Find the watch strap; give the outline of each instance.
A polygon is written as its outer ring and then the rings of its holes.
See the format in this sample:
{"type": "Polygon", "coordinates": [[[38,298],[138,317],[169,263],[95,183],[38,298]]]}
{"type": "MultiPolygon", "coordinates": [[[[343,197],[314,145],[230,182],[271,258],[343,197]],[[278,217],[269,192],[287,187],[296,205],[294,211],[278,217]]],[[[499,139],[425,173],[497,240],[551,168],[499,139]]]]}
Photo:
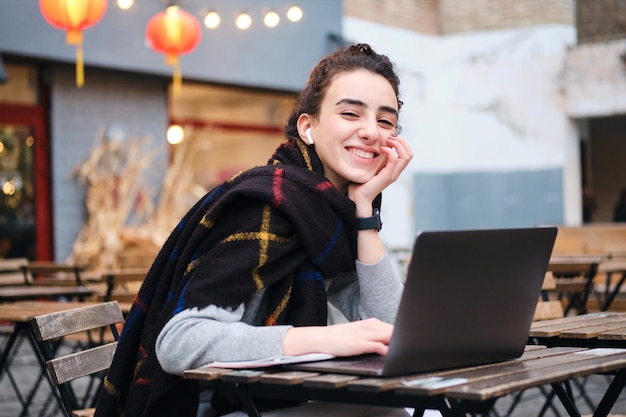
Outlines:
{"type": "Polygon", "coordinates": [[[380,216],[380,211],[375,208],[373,216],[364,218],[357,218],[357,226],[358,230],[368,230],[372,229],[380,231],[382,227],[382,222],[380,216]]]}

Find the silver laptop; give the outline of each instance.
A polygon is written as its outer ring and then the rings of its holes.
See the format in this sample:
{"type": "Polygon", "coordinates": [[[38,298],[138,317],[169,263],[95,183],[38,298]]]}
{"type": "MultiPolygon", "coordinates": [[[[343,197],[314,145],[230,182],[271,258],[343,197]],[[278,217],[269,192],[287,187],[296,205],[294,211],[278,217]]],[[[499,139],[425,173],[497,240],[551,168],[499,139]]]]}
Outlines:
{"type": "Polygon", "coordinates": [[[368,355],[289,365],[288,369],[367,375],[392,376],[491,363],[517,358],[523,353],[557,232],[555,227],[424,232],[416,236],[404,290],[387,356],[368,355]]]}

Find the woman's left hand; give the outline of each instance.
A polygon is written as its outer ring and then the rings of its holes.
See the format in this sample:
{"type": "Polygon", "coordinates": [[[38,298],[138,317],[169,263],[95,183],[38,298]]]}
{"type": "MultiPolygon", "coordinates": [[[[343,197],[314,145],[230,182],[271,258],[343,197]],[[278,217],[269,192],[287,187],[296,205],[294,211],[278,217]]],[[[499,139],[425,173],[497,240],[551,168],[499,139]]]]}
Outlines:
{"type": "Polygon", "coordinates": [[[363,206],[367,210],[371,211],[371,203],[378,194],[391,184],[396,181],[407,166],[413,157],[413,153],[406,140],[398,136],[392,135],[387,140],[387,146],[381,147],[381,151],[385,153],[387,161],[380,171],[368,181],[362,184],[350,184],[348,188],[348,197],[357,204],[357,216],[369,216],[372,212],[359,214],[359,206],[363,206]]]}

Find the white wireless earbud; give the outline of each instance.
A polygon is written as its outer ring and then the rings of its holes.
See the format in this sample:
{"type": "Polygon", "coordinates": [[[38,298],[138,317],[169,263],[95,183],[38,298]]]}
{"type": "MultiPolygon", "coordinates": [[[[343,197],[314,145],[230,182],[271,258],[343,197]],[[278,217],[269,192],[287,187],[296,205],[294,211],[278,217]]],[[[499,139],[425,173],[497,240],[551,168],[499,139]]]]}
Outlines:
{"type": "Polygon", "coordinates": [[[311,128],[307,128],[305,132],[305,135],[308,141],[309,145],[313,145],[314,143],[314,141],[311,134],[311,128]]]}

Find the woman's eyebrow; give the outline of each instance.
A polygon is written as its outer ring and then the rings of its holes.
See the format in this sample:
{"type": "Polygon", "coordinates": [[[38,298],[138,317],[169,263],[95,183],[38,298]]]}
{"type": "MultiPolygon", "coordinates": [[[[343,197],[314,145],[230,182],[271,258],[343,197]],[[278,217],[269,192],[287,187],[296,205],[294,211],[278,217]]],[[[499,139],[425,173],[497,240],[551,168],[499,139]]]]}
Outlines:
{"type": "MultiPolygon", "coordinates": [[[[336,105],[347,104],[355,105],[358,106],[366,108],[368,107],[366,103],[360,100],[356,99],[347,98],[343,98],[336,103],[336,105]]],[[[386,106],[382,105],[384,106],[379,106],[379,110],[397,115],[398,113],[396,109],[390,106],[386,106]]]]}
{"type": "Polygon", "coordinates": [[[366,108],[368,107],[366,103],[360,100],[356,99],[347,98],[343,98],[336,103],[336,105],[347,104],[355,105],[366,108]]]}
{"type": "Polygon", "coordinates": [[[384,112],[388,112],[393,114],[397,116],[398,112],[396,109],[390,106],[379,106],[379,110],[384,112]]]}

